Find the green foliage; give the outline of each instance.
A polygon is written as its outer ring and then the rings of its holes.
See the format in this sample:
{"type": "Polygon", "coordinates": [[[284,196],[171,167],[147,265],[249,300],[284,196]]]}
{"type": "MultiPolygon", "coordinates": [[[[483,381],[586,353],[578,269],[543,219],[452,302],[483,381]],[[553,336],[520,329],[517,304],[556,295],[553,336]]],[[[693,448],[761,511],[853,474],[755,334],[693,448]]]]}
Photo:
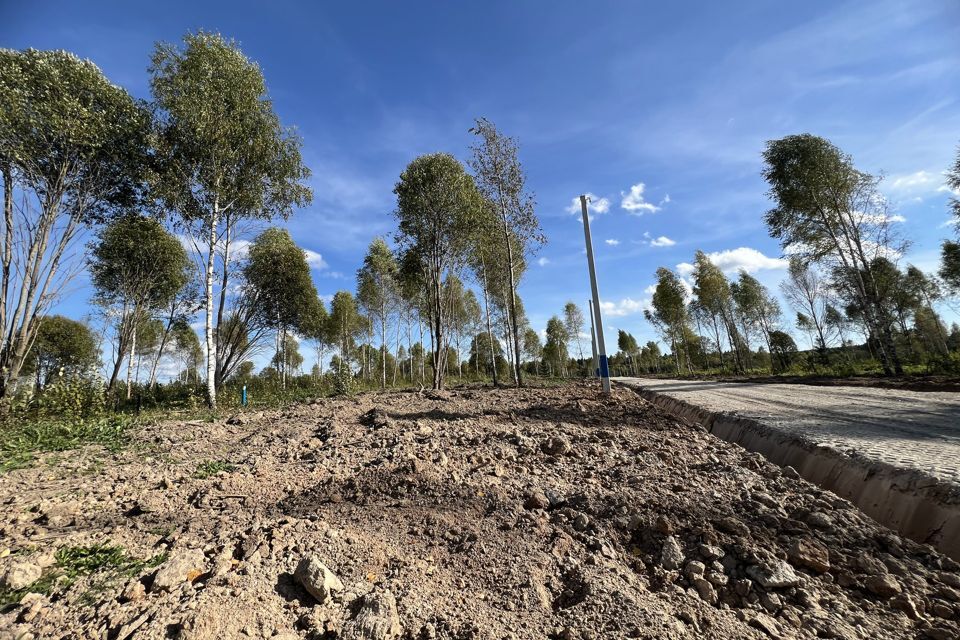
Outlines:
{"type": "Polygon", "coordinates": [[[567,347],[570,337],[565,325],[559,317],[553,316],[548,321],[546,327],[546,340],[543,350],[543,360],[549,365],[553,375],[565,375],[569,358],[567,347]]]}
{"type": "Polygon", "coordinates": [[[261,233],[250,246],[247,263],[244,269],[244,277],[255,293],[258,308],[266,325],[276,328],[292,328],[301,332],[310,328],[310,323],[317,314],[315,307],[320,304],[317,292],[312,280],[305,252],[295,244],[287,231],[279,228],[270,228],[261,233]]]}
{"type": "Polygon", "coordinates": [[[157,567],[168,559],[166,554],[159,554],[147,559],[141,559],[131,556],[120,546],[101,544],[89,546],[67,546],[59,548],[55,553],[55,565],[44,573],[38,581],[19,590],[0,590],[0,607],[18,602],[27,593],[38,593],[47,595],[59,589],[66,589],[75,582],[77,578],[88,575],[106,573],[108,582],[113,579],[136,576],[145,570],[157,567]]]}
{"type": "Polygon", "coordinates": [[[182,50],[169,43],[158,43],[151,64],[151,86],[157,111],[156,147],[160,171],[157,189],[166,204],[187,219],[207,218],[215,208],[240,212],[245,216],[267,219],[277,215],[288,216],[294,206],[305,206],[313,198],[310,189],[302,183],[310,176],[301,158],[302,141],[293,131],[282,127],[269,99],[261,69],[244,55],[235,42],[216,34],[201,32],[185,36],[182,50]]]}
{"type": "Polygon", "coordinates": [[[775,372],[782,372],[788,370],[795,360],[798,351],[796,343],[790,335],[785,332],[778,330],[770,331],[770,351],[772,364],[775,372]]]}
{"type": "MultiPolygon", "coordinates": [[[[481,200],[473,181],[458,161],[449,154],[439,153],[420,156],[411,162],[404,171],[394,189],[397,199],[396,217],[398,222],[397,241],[406,257],[400,258],[407,272],[419,272],[417,279],[423,286],[426,302],[426,308],[434,337],[438,344],[443,344],[448,327],[442,297],[442,284],[447,274],[459,270],[468,260],[472,236],[471,229],[481,210],[481,200]]],[[[440,353],[434,352],[433,386],[438,389],[443,386],[444,367],[440,366],[440,353]]]]}
{"type": "Polygon", "coordinates": [[[37,395],[25,395],[16,399],[0,422],[0,472],[28,465],[35,453],[71,450],[90,444],[99,444],[111,450],[118,450],[127,444],[127,431],[132,421],[125,416],[107,411],[103,384],[84,378],[59,378],[37,395]]]}
{"type": "Polygon", "coordinates": [[[102,221],[105,215],[119,207],[128,207],[136,201],[145,165],[149,115],[125,90],[111,83],[93,63],[65,51],[13,50],[3,48],[0,52],[0,164],[12,164],[22,186],[32,191],[44,206],[63,211],[79,223],[86,224],[102,221]]]}
{"type": "Polygon", "coordinates": [[[86,324],[58,315],[42,317],[36,338],[27,358],[22,374],[29,375],[34,374],[42,384],[51,384],[55,375],[60,374],[70,377],[85,375],[98,364],[99,355],[95,336],[86,324]]]}
{"type": "Polygon", "coordinates": [[[330,327],[329,332],[338,345],[340,352],[341,358],[348,359],[355,340],[361,331],[363,326],[362,318],[359,313],[354,296],[348,291],[341,290],[335,293],[331,303],[331,310],[329,318],[330,327]]]}
{"type": "Polygon", "coordinates": [[[342,361],[337,363],[333,373],[333,394],[339,396],[347,396],[352,395],[355,389],[354,377],[348,365],[342,361]]]}
{"type": "Polygon", "coordinates": [[[238,468],[234,465],[225,461],[220,461],[208,460],[200,463],[194,473],[194,477],[198,479],[206,479],[216,475],[222,472],[227,473],[235,471],[238,468]]]}
{"type": "Polygon", "coordinates": [[[949,240],[945,240],[942,245],[941,252],[941,264],[939,275],[951,290],[953,293],[960,293],[960,243],[954,242],[949,240]]]}
{"type": "Polygon", "coordinates": [[[99,297],[103,302],[125,304],[138,308],[155,309],[166,304],[189,280],[192,265],[180,241],[153,218],[129,214],[120,218],[104,228],[98,235],[97,242],[93,245],[89,261],[90,277],[99,297]]]}

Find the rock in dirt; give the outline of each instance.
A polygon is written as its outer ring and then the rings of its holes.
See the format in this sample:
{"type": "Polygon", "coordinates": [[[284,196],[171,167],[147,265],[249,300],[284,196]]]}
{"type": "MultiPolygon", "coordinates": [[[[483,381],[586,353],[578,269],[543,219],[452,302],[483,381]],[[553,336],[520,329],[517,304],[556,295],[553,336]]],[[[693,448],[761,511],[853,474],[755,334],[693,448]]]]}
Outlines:
{"type": "Polygon", "coordinates": [[[542,490],[533,490],[528,495],[524,503],[524,508],[531,510],[544,509],[548,508],[550,505],[550,501],[542,490]]]}
{"type": "Polygon", "coordinates": [[[391,591],[369,593],[361,599],[359,608],[354,618],[348,621],[344,626],[341,637],[345,640],[389,640],[399,637],[402,631],[396,605],[396,600],[391,591]]]}
{"type": "Polygon", "coordinates": [[[328,602],[332,597],[334,592],[343,590],[344,586],[340,579],[321,561],[315,555],[302,559],[295,571],[295,577],[314,598],[321,604],[328,602]]]}
{"type": "Polygon", "coordinates": [[[193,582],[205,572],[205,558],[202,550],[193,548],[174,552],[166,562],[155,573],[151,588],[152,592],[163,591],[172,591],[178,588],[185,582],[193,582]]]}
{"type": "Polygon", "coordinates": [[[823,545],[813,540],[807,539],[799,539],[794,541],[788,550],[787,554],[789,559],[793,564],[811,569],[819,573],[824,573],[830,569],[829,554],[828,549],[823,545]]]}
{"type": "Polygon", "coordinates": [[[33,563],[25,561],[16,561],[10,564],[0,579],[0,587],[15,591],[22,589],[37,581],[41,577],[42,569],[37,565],[33,563]]]}
{"type": "Polygon", "coordinates": [[[541,449],[545,454],[553,456],[560,456],[569,454],[572,448],[570,442],[563,437],[555,436],[551,436],[544,441],[541,445],[541,449]]]}
{"type": "Polygon", "coordinates": [[[800,577],[789,564],[781,560],[775,558],[758,564],[749,566],[746,571],[747,575],[763,587],[768,589],[773,588],[784,588],[798,585],[802,581],[800,577]]]}
{"type": "Polygon", "coordinates": [[[388,427],[392,424],[392,420],[384,409],[376,407],[363,414],[360,419],[361,423],[373,429],[380,429],[388,427]]]}
{"type": "Polygon", "coordinates": [[[668,534],[662,547],[660,560],[663,567],[668,570],[676,570],[683,564],[684,558],[683,550],[674,536],[668,534]]]}
{"type": "Polygon", "coordinates": [[[774,619],[767,615],[762,613],[758,613],[754,617],[750,619],[749,625],[763,632],[768,636],[772,638],[782,638],[778,624],[774,619]]]}
{"type": "Polygon", "coordinates": [[[875,595],[884,598],[889,598],[900,593],[901,589],[900,585],[893,577],[888,574],[879,574],[867,577],[864,583],[865,588],[875,595]]]}

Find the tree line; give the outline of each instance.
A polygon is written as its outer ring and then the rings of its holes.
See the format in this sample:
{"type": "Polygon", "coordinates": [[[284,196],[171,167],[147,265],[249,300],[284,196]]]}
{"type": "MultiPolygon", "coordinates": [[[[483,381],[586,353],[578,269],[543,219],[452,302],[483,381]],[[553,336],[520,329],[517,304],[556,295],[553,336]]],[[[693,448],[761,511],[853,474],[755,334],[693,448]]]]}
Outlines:
{"type": "Polygon", "coordinates": [[[3,177],[4,211],[0,253],[0,399],[12,393],[21,379],[32,376],[38,389],[62,372],[90,372],[106,356],[106,386],[110,390],[145,379],[155,387],[161,362],[173,356],[184,382],[204,383],[207,404],[215,409],[220,386],[253,373],[252,357],[272,341],[274,356],[267,371],[283,384],[303,366],[299,346],[305,339],[316,344],[318,377],[328,354],[335,374],[378,379],[381,387],[403,378],[441,389],[448,375],[469,370],[521,385],[531,330],[518,291],[529,258],[544,241],[515,141],[481,117],[469,131],[475,140],[466,163],[445,152],[415,157],[395,185],[397,231],[390,239],[374,238],[357,274],[357,291],[338,291],[326,305],[313,284],[306,254],[274,220],[282,221],[311,202],[310,173],[301,156],[302,139],[276,115],[260,68],[232,41],[212,33],[186,34],[181,44],[157,43],[149,67],[151,99],[139,100],[109,81],[93,63],[62,51],[0,50],[0,173],[3,177]],[[102,330],[51,313],[73,279],[85,268],[95,293],[91,301],[102,330]],[[203,319],[202,341],[191,326],[199,313],[203,319]]]}
{"type": "MultiPolygon", "coordinates": [[[[763,174],[774,206],[764,217],[770,235],[778,240],[789,261],[787,277],[779,288],[795,315],[786,317],[777,298],[754,277],[742,269],[732,281],[701,251],[696,252],[689,275],[659,267],[651,307],[644,315],[670,348],[671,368],[677,376],[705,370],[745,372],[761,368],[784,372],[797,363],[798,348],[787,327],[791,326],[807,335],[813,348],[804,365],[812,370],[854,371],[854,361],[864,353],[887,375],[902,375],[909,364],[953,372],[960,370],[960,326],[946,327],[934,307],[947,296],[960,292],[960,245],[948,240],[943,244],[940,274],[925,273],[912,264],[902,268],[897,264],[908,245],[893,226],[902,219],[892,213],[888,202],[879,192],[880,179],[856,168],[851,157],[824,138],[802,133],[766,143],[763,174]]],[[[619,345],[623,353],[649,361],[645,370],[659,370],[662,364],[628,341],[619,345]]],[[[960,153],[955,166],[947,172],[948,186],[960,193],[960,153]]],[[[951,198],[952,212],[960,223],[960,199],[951,198]]]]}

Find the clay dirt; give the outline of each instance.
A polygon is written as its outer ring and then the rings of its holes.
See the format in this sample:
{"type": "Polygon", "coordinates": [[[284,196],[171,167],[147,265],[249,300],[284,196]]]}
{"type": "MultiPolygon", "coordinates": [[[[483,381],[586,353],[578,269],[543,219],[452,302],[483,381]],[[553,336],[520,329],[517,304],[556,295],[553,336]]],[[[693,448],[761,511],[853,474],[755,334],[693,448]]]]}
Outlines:
{"type": "Polygon", "coordinates": [[[542,638],[959,638],[960,578],[958,563],[876,524],[846,501],[761,458],[662,412],[625,387],[604,398],[593,384],[579,383],[556,387],[517,389],[468,388],[442,392],[393,392],[314,400],[282,410],[250,411],[218,420],[165,420],[132,429],[127,447],[115,454],[96,446],[47,456],[32,466],[0,475],[0,583],[5,604],[0,615],[0,638],[198,638],[340,638],[473,639],[542,638]]]}

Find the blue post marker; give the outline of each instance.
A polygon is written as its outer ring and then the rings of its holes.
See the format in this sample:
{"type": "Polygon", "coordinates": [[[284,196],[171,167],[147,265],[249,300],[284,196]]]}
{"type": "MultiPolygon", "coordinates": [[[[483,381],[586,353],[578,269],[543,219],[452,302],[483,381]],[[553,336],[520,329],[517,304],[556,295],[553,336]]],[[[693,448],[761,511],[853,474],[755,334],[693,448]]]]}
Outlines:
{"type": "Polygon", "coordinates": [[[246,385],[243,385],[242,390],[242,396],[241,398],[242,406],[247,406],[247,389],[246,385]]]}

